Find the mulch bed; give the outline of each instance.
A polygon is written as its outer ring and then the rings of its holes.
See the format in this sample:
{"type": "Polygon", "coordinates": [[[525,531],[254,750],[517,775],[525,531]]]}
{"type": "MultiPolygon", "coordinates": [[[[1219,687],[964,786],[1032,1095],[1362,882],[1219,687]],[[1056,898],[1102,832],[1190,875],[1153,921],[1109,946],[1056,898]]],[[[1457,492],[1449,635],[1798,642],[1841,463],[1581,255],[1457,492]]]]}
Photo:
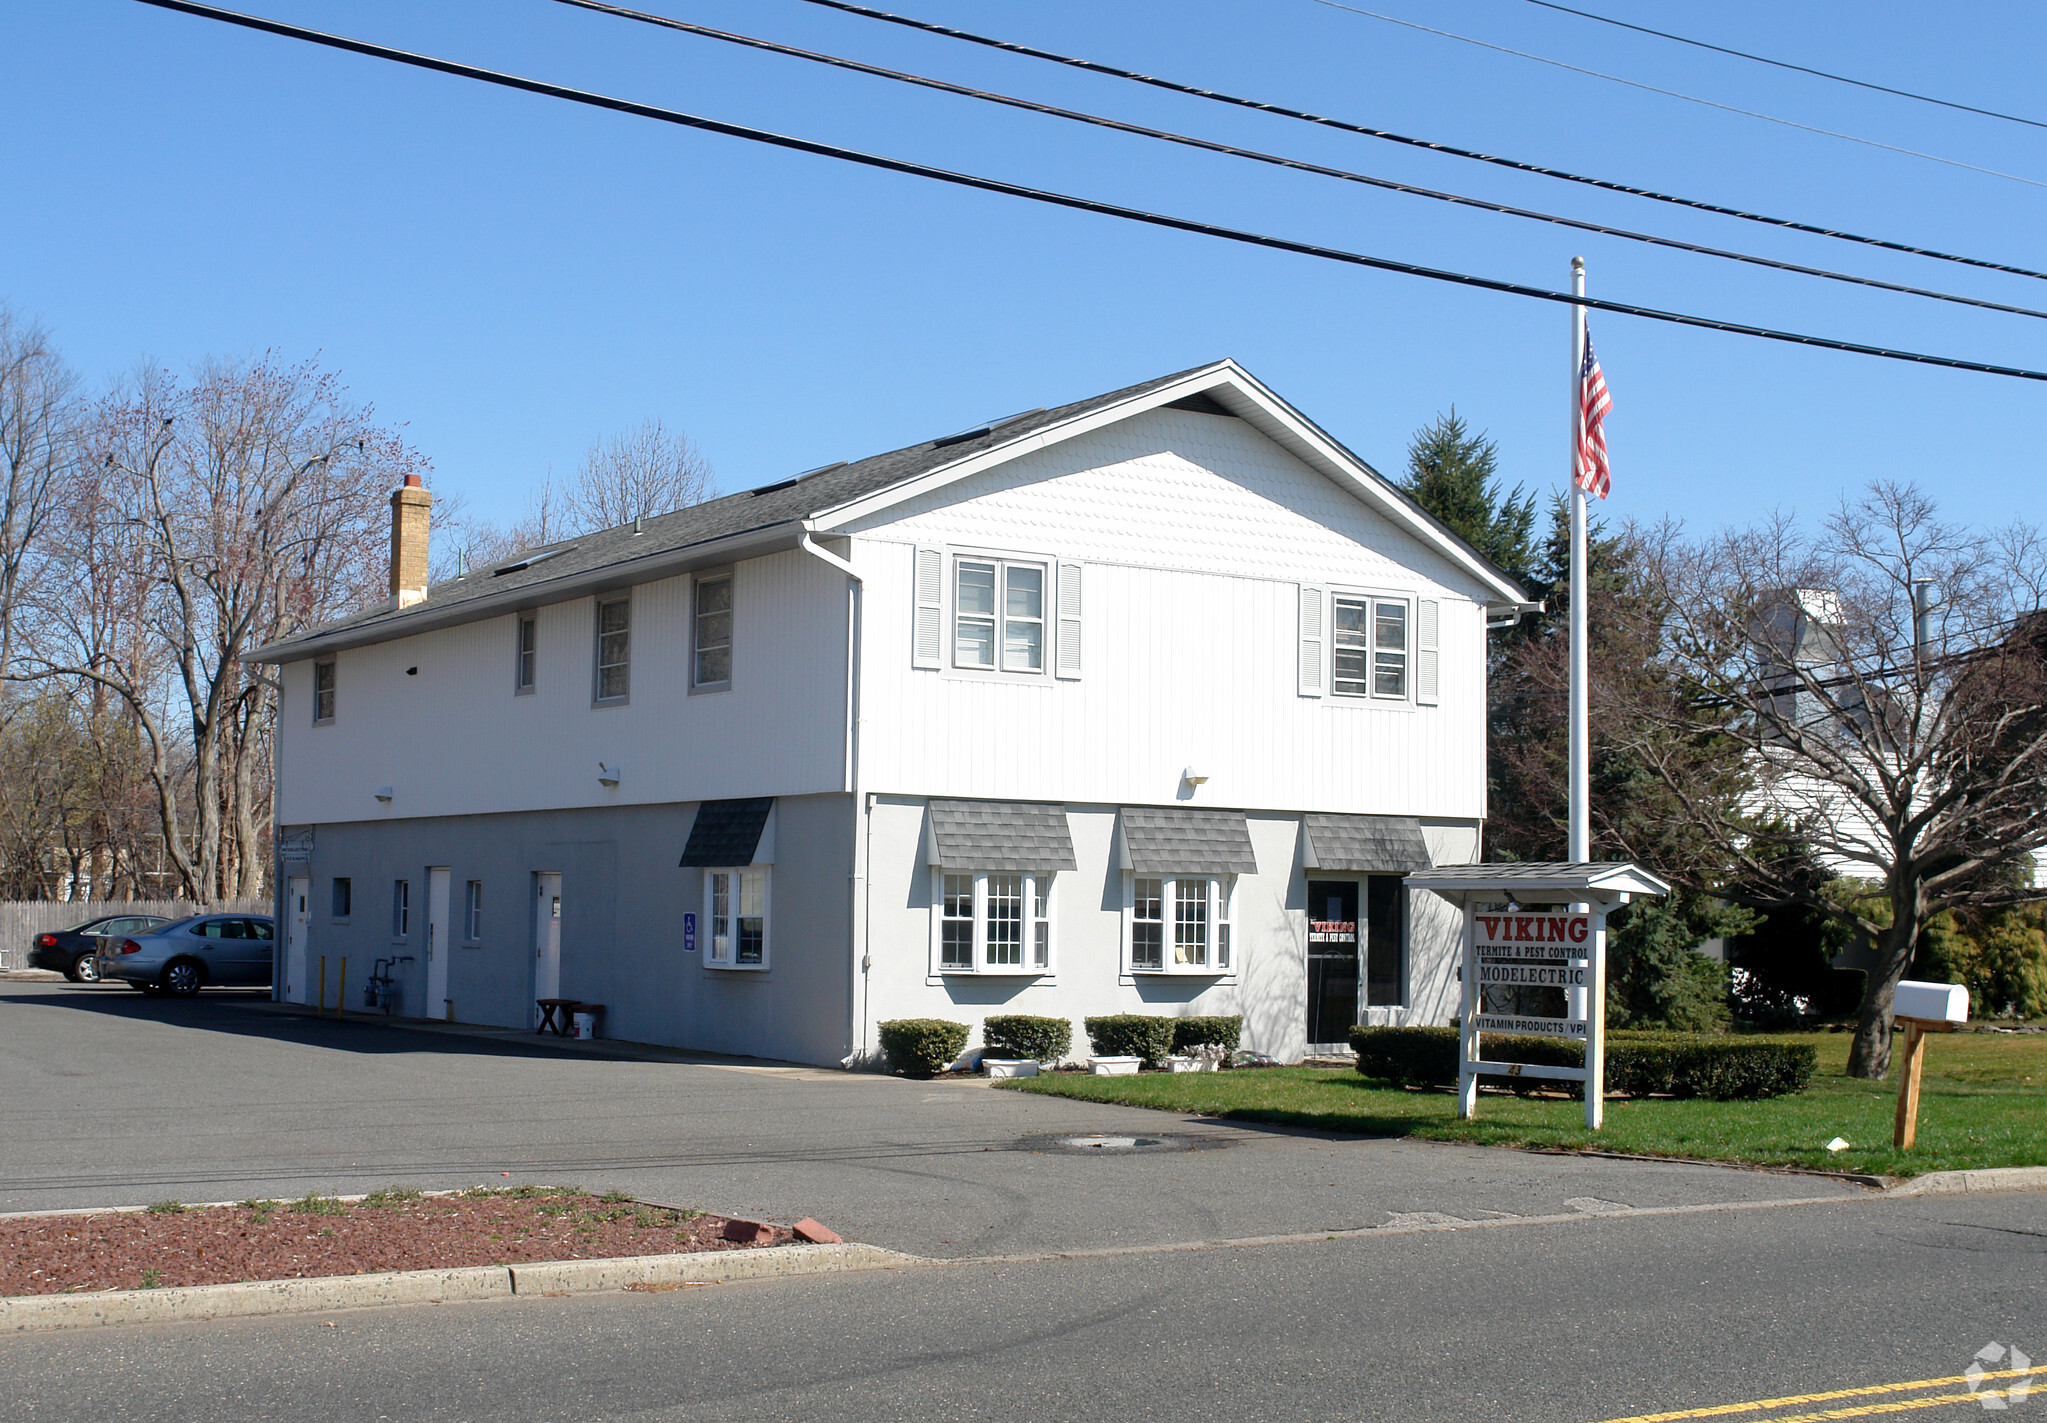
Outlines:
{"type": "MultiPolygon", "coordinates": [[[[725,1217],[639,1204],[617,1193],[599,1196],[574,1188],[517,1187],[428,1196],[409,1190],[383,1191],[355,1203],[313,1196],[294,1201],[247,1201],[235,1206],[198,1208],[167,1203],[142,1211],[0,1220],[0,1296],[163,1287],[558,1260],[756,1248],[724,1239],[725,1217]]],[[[792,1232],[778,1226],[762,1244],[789,1244],[792,1232]]]]}

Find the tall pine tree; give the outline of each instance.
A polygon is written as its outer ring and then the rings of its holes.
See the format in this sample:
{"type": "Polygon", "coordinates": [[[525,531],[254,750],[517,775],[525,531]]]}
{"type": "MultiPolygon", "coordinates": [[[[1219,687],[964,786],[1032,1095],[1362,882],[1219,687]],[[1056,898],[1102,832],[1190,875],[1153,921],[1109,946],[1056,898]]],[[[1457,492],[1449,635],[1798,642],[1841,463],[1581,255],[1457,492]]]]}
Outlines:
{"type": "Polygon", "coordinates": [[[1500,488],[1497,445],[1482,433],[1473,433],[1453,408],[1415,434],[1409,449],[1407,474],[1400,487],[1425,509],[1525,587],[1535,574],[1537,551],[1534,530],[1536,511],[1534,494],[1518,485],[1509,493],[1500,488]]]}

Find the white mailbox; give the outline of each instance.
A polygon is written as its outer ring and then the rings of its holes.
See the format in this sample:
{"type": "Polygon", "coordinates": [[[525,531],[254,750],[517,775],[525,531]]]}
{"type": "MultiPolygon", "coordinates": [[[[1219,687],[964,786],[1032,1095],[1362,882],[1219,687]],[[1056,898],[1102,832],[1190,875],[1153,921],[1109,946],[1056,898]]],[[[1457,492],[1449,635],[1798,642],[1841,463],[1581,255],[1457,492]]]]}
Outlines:
{"type": "Polygon", "coordinates": [[[1900,981],[1895,990],[1893,1012],[1895,1017],[1940,1022],[1963,1023],[1968,1018],[1969,996],[1966,986],[1958,984],[1900,981]]]}

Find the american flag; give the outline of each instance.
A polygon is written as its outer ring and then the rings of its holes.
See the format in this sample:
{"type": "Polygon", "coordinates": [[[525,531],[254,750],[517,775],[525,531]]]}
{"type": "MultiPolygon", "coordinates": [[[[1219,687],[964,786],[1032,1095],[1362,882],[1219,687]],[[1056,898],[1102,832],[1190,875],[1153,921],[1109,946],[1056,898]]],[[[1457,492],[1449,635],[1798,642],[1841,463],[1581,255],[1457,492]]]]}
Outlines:
{"type": "Polygon", "coordinates": [[[1613,406],[1601,369],[1595,356],[1588,329],[1579,376],[1580,416],[1576,475],[1578,485],[1588,493],[1604,499],[1610,491],[1610,469],[1602,421],[1613,406]]]}

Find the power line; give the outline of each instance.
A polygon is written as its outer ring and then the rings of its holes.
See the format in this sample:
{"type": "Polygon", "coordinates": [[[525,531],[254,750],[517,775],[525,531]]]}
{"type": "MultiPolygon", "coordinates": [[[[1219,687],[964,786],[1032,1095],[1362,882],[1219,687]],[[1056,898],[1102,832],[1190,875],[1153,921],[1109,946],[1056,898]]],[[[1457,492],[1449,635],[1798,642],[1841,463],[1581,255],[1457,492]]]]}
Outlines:
{"type": "Polygon", "coordinates": [[[1802,275],[2046,320],[2047,311],[1975,298],[1803,265],[1450,193],[1073,110],[680,20],[597,0],[558,0],[558,3],[723,42],[1088,125],[1408,195],[1642,243],[1802,275]]]}
{"type": "Polygon", "coordinates": [[[1957,370],[2047,383],[2047,372],[1850,342],[1572,294],[1503,280],[1433,268],[1114,204],[805,139],[404,50],[186,0],[136,0],[142,4],[459,77],[892,172],[1237,243],[1563,305],[1572,305],[1693,328],[1957,370]]]}
{"type": "Polygon", "coordinates": [[[2047,122],[1909,91],[1714,44],[1556,3],[1552,0],[1527,0],[1532,4],[1612,26],[1706,50],[1870,90],[1956,110],[2046,129],[2047,122]]]}
{"type": "Polygon", "coordinates": [[[2037,187],[2047,187],[2045,182],[1949,158],[1751,110],[1668,89],[1369,10],[1337,0],[1313,0],[1325,6],[1644,91],[1808,132],[2037,187]]]}
{"type": "Polygon", "coordinates": [[[1376,139],[1713,214],[1892,251],[2047,281],[2047,272],[1857,234],[1656,191],[1370,127],[1269,102],[1236,96],[1109,65],[876,9],[847,0],[803,0],[807,3],[994,49],[1141,84],[1218,103],[1240,107],[1376,139]]]}

